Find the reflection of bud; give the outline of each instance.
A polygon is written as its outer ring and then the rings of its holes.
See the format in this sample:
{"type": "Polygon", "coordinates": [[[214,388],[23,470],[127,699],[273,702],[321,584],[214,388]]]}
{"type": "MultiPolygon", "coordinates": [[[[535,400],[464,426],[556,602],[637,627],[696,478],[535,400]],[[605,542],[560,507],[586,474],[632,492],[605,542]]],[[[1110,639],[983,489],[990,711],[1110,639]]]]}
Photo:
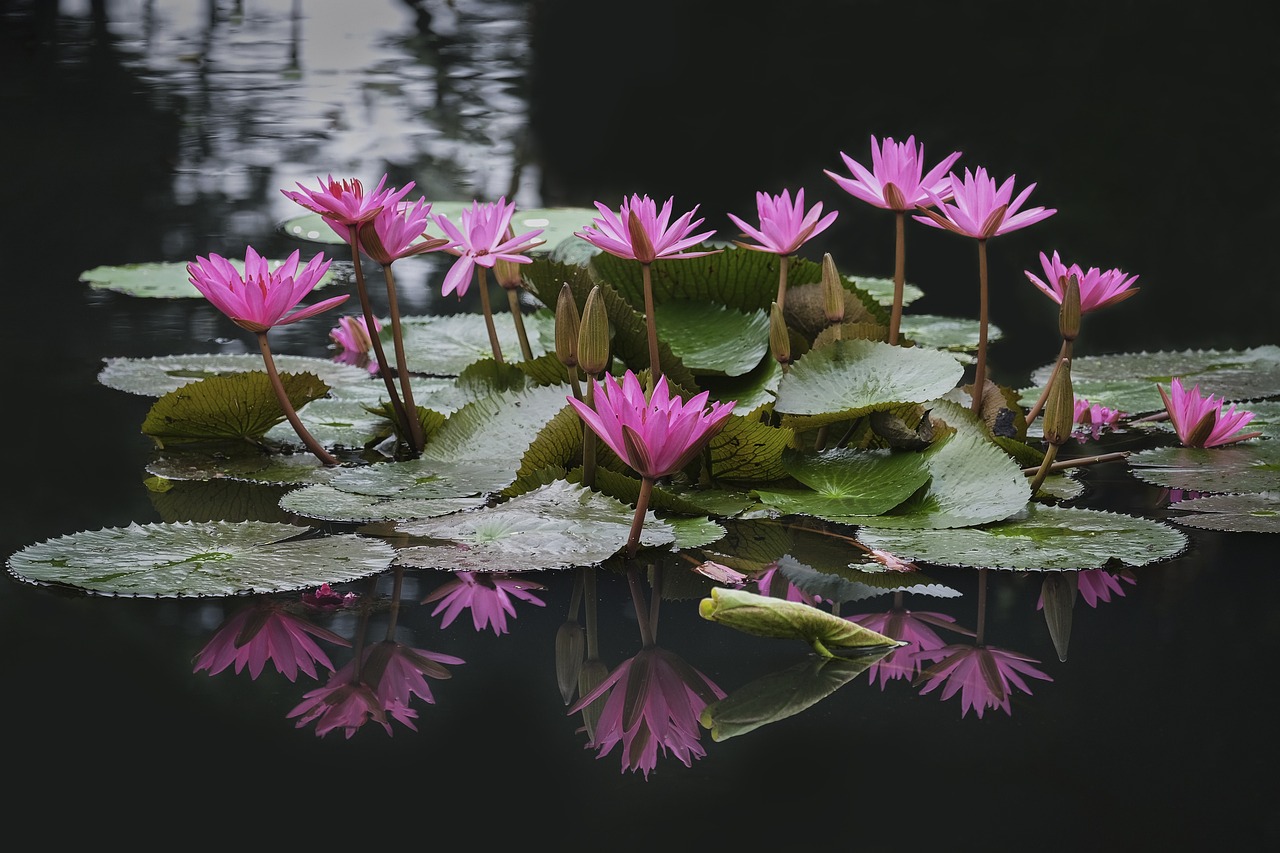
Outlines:
{"type": "Polygon", "coordinates": [[[1047,572],[1042,581],[1041,600],[1047,626],[1060,660],[1066,661],[1072,623],[1073,607],[1077,592],[1079,572],[1075,571],[1066,572],[1047,572]]]}
{"type": "Polygon", "coordinates": [[[769,338],[770,348],[776,360],[785,368],[792,362],[791,355],[790,340],[782,309],[777,302],[772,302],[770,310],[770,317],[769,338]]]}
{"type": "Polygon", "coordinates": [[[557,301],[555,313],[555,349],[557,357],[567,368],[572,369],[578,366],[578,350],[580,330],[580,316],[569,285],[565,283],[562,287],[557,301]]]}
{"type": "Polygon", "coordinates": [[[585,637],[582,627],[575,621],[565,621],[558,629],[555,642],[555,659],[557,683],[565,705],[571,704],[583,664],[585,648],[585,637]]]}
{"type": "Polygon", "coordinates": [[[1045,441],[1054,446],[1061,446],[1070,438],[1074,426],[1075,400],[1070,372],[1070,359],[1062,359],[1050,385],[1044,408],[1043,433],[1045,441]]]}
{"type": "Polygon", "coordinates": [[[1075,274],[1063,277],[1062,285],[1063,291],[1060,312],[1059,324],[1062,338],[1067,341],[1074,341],[1079,334],[1081,322],[1081,314],[1079,280],[1075,274]]]}
{"type": "MultiPolygon", "coordinates": [[[[584,663],[578,675],[578,691],[580,696],[586,696],[596,689],[609,675],[609,668],[598,658],[589,658],[584,663]]],[[[608,696],[601,696],[581,708],[585,730],[590,742],[596,742],[596,727],[605,703],[608,696]]]]}
{"type": "Polygon", "coordinates": [[[845,309],[844,305],[845,293],[841,279],[830,253],[825,253],[822,260],[822,286],[825,318],[830,325],[844,321],[845,309]]]}
{"type": "Polygon", "coordinates": [[[577,348],[578,364],[588,375],[598,376],[606,370],[609,360],[609,320],[599,286],[593,287],[586,300],[582,316],[577,348]]]}

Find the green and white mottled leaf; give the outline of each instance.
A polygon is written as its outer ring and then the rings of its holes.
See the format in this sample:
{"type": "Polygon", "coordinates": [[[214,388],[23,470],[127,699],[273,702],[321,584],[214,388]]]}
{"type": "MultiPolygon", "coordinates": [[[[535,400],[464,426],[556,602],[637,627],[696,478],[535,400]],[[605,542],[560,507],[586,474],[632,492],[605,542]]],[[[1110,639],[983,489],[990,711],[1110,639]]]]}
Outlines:
{"type": "Polygon", "coordinates": [[[856,536],[866,547],[887,550],[903,559],[945,566],[980,567],[1021,571],[1057,571],[1107,568],[1117,563],[1137,567],[1175,557],[1187,549],[1187,536],[1166,523],[1110,512],[1029,503],[1024,512],[1006,520],[987,525],[956,530],[861,528],[856,536]]]}
{"type": "MultiPolygon", "coordinates": [[[[113,266],[101,266],[82,272],[80,281],[89,284],[92,289],[112,291],[130,296],[153,298],[205,298],[190,281],[186,262],[150,262],[113,266]]],[[[335,282],[335,276],[331,268],[318,280],[315,289],[319,290],[335,282]]],[[[245,262],[241,259],[228,258],[229,262],[243,274],[245,262]]],[[[284,264],[284,259],[272,259],[268,261],[273,270],[284,264]]],[[[304,265],[311,259],[300,255],[300,265],[304,265]]]]}
{"type": "MultiPolygon", "coordinates": [[[[279,507],[305,518],[329,522],[364,523],[400,521],[437,517],[484,506],[488,500],[487,495],[429,498],[366,495],[337,489],[325,484],[317,484],[290,491],[279,500],[279,507]]],[[[459,491],[470,486],[461,486],[459,491]]]]}
{"type": "Polygon", "coordinates": [[[1187,513],[1173,516],[1169,519],[1180,525],[1198,528],[1234,532],[1280,533],[1280,492],[1263,492],[1251,494],[1230,494],[1182,500],[1169,505],[1169,509],[1187,513]]]}
{"type": "MultiPolygon", "coordinates": [[[[473,362],[494,356],[483,315],[478,313],[461,313],[449,315],[413,316],[403,318],[401,323],[406,363],[411,372],[432,376],[458,376],[473,362]]],[[[516,326],[506,311],[495,311],[494,324],[505,362],[517,362],[523,358],[516,326]]],[[[538,357],[548,352],[543,340],[554,339],[554,319],[545,313],[536,313],[525,316],[525,326],[533,356],[538,357]]],[[[394,363],[393,352],[387,351],[387,357],[394,363]]]]}
{"type": "MultiPolygon", "coordinates": [[[[939,315],[906,313],[901,318],[900,331],[903,336],[920,346],[962,354],[968,354],[977,351],[981,326],[977,320],[939,315]]],[[[1003,332],[995,324],[988,324],[988,344],[1003,338],[1003,332]]]]}
{"type": "MultiPolygon", "coordinates": [[[[104,368],[98,373],[98,380],[107,387],[143,396],[160,397],[189,383],[212,377],[251,372],[266,373],[261,355],[239,354],[188,354],[147,358],[106,358],[104,368]]],[[[289,355],[272,355],[277,369],[281,373],[311,373],[318,377],[338,396],[360,393],[356,389],[373,387],[374,383],[367,371],[361,368],[324,359],[289,355]]],[[[385,388],[379,380],[377,385],[385,395],[385,388]]]]}
{"type": "Polygon", "coordinates": [[[1274,491],[1280,479],[1280,442],[1273,439],[1253,439],[1238,444],[1209,448],[1189,448],[1178,446],[1148,449],[1131,454],[1128,458],[1132,473],[1140,480],[1162,487],[1204,492],[1238,493],[1274,491]]]}
{"type": "Polygon", "coordinates": [[[78,533],[32,545],[8,558],[8,569],[16,578],[38,584],[65,584],[99,594],[156,597],[222,596],[290,591],[355,580],[380,573],[389,567],[396,550],[382,541],[349,534],[293,539],[307,530],[293,525],[267,522],[212,522],[138,525],[78,533]]]}

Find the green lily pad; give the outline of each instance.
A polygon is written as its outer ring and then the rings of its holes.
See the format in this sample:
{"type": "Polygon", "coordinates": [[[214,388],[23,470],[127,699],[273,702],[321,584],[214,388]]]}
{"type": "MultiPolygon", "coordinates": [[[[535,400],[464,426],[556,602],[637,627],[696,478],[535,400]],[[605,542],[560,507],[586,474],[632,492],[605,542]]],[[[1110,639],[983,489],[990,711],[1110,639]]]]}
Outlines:
{"type": "MultiPolygon", "coordinates": [[[[153,298],[205,298],[202,293],[191,284],[186,262],[150,262],[113,266],[101,266],[82,272],[80,281],[89,284],[91,289],[112,291],[130,296],[153,298]]],[[[331,267],[317,282],[314,289],[319,290],[335,282],[335,276],[331,267]]],[[[229,258],[229,262],[243,274],[244,260],[229,258]]],[[[284,263],[284,259],[273,259],[268,261],[273,271],[284,263]]],[[[300,264],[304,265],[311,259],[300,256],[300,264]]]]}
{"type": "Polygon", "coordinates": [[[1178,524],[1198,528],[1234,532],[1280,533],[1280,492],[1264,492],[1251,494],[1234,494],[1195,498],[1170,504],[1169,509],[1188,513],[1184,515],[1173,515],[1170,520],[1178,524]]]}
{"type": "MultiPolygon", "coordinates": [[[[478,494],[432,498],[370,495],[341,490],[325,484],[315,484],[286,493],[279,501],[280,508],[302,517],[319,521],[353,523],[396,522],[424,518],[432,518],[481,507],[488,502],[488,494],[478,494]]],[[[463,486],[456,490],[461,491],[471,487],[463,486]]]]}
{"type": "MultiPolygon", "coordinates": [[[[164,395],[153,404],[142,424],[142,432],[155,440],[158,446],[180,443],[240,439],[255,441],[262,439],[273,426],[284,421],[286,416],[265,372],[250,372],[223,376],[215,376],[184,385],[164,395]]],[[[329,388],[317,377],[309,373],[297,374],[283,373],[279,378],[294,411],[326,394],[329,388]]]]}
{"type": "Polygon", "coordinates": [[[297,539],[307,529],[287,524],[264,522],[212,522],[138,525],[73,534],[32,545],[8,558],[8,571],[21,580],[38,584],[64,584],[100,594],[153,597],[222,596],[302,590],[325,583],[338,584],[378,574],[389,567],[396,550],[383,541],[347,534],[297,539]]]}
{"type": "MultiPolygon", "coordinates": [[[[603,494],[560,480],[493,507],[440,518],[398,523],[399,533],[443,542],[402,548],[396,558],[397,565],[458,571],[525,571],[568,568],[599,563],[619,552],[626,545],[635,509],[603,494]]],[[[640,543],[647,547],[670,545],[677,540],[673,528],[650,513],[646,515],[640,543]]]]}
{"type": "Polygon", "coordinates": [[[1109,512],[1029,503],[1024,511],[1013,518],[987,525],[956,530],[860,528],[856,536],[866,547],[887,550],[901,558],[943,566],[980,567],[1021,571],[1060,571],[1105,568],[1118,564],[1137,567],[1177,556],[1187,548],[1187,535],[1162,522],[1109,512]]]}
{"type": "MultiPolygon", "coordinates": [[[[494,356],[484,318],[479,312],[449,315],[413,316],[403,318],[401,323],[406,365],[411,372],[433,376],[458,376],[473,362],[494,356]]],[[[554,317],[548,311],[524,316],[524,322],[531,349],[535,358],[549,352],[545,341],[554,341],[554,317]]],[[[508,311],[495,309],[493,321],[504,360],[511,363],[522,360],[521,346],[515,324],[508,311]]],[[[394,362],[393,352],[387,352],[387,356],[394,362]]]]}
{"type": "Polygon", "coordinates": [[[1149,449],[1131,454],[1128,459],[1132,473],[1139,479],[1162,487],[1205,492],[1237,493],[1273,491],[1280,475],[1280,442],[1273,439],[1256,439],[1236,444],[1210,448],[1189,448],[1178,446],[1149,449]]]}
{"type": "Polygon", "coordinates": [[[757,368],[769,352],[769,317],[764,311],[744,312],[719,305],[688,300],[674,300],[655,307],[655,316],[660,335],[670,346],[673,351],[695,375],[706,374],[733,376],[742,376],[757,368]]]}
{"type": "MultiPolygon", "coordinates": [[[[977,351],[981,326],[977,320],[928,314],[907,314],[901,317],[900,331],[903,336],[921,346],[958,353],[971,353],[977,351]]],[[[1003,337],[1002,331],[993,324],[988,324],[988,343],[995,342],[1003,337]]]]}
{"type": "Polygon", "coordinates": [[[784,514],[804,514],[825,517],[831,516],[878,515],[900,504],[929,480],[930,472],[921,453],[902,451],[878,450],[865,451],[845,448],[814,453],[786,452],[781,459],[789,475],[810,488],[806,489],[756,489],[754,493],[763,503],[784,514]]]}
{"type": "MultiPolygon", "coordinates": [[[[103,359],[105,365],[98,375],[98,381],[109,388],[143,396],[160,397],[189,383],[212,377],[251,372],[264,372],[264,363],[261,355],[241,354],[188,354],[145,358],[116,357],[103,359]]],[[[347,389],[372,387],[375,383],[365,369],[320,358],[272,354],[279,373],[312,373],[334,390],[335,396],[358,393],[347,389]]],[[[376,387],[383,387],[379,380],[376,387]]]]}
{"type": "MultiPolygon", "coordinates": [[[[842,276],[867,293],[880,305],[886,307],[891,307],[894,300],[894,280],[891,278],[851,275],[842,276]]],[[[924,295],[923,289],[909,282],[904,282],[902,304],[908,306],[924,295]]],[[[906,323],[906,315],[901,322],[906,323]]]]}

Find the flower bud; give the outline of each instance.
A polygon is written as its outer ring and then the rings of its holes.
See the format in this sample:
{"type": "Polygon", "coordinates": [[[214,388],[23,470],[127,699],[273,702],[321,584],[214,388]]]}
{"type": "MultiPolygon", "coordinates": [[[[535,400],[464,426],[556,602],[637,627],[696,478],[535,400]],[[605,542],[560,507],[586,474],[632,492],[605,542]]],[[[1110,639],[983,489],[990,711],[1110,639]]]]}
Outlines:
{"type": "Polygon", "coordinates": [[[1074,427],[1075,401],[1070,372],[1070,359],[1065,358],[1060,361],[1058,369],[1053,376],[1044,407],[1043,424],[1043,436],[1050,445],[1061,446],[1069,439],[1074,427]]]}
{"type": "Polygon", "coordinates": [[[557,357],[566,367],[572,369],[578,366],[578,349],[580,330],[580,316],[569,285],[565,283],[562,287],[557,300],[555,315],[555,349],[557,357]]]}
{"type": "Polygon", "coordinates": [[[605,372],[609,362],[610,354],[609,320],[599,286],[593,287],[586,300],[582,316],[577,348],[578,365],[590,376],[597,376],[605,372]]]}
{"type": "Polygon", "coordinates": [[[632,210],[629,215],[627,224],[630,238],[632,251],[636,260],[644,264],[649,264],[656,260],[656,251],[648,234],[644,228],[636,212],[632,210]]]}
{"type": "Polygon", "coordinates": [[[844,305],[845,293],[841,279],[830,252],[823,255],[822,266],[822,283],[825,318],[829,325],[842,322],[845,315],[845,309],[844,305]]]}
{"type": "Polygon", "coordinates": [[[1200,419],[1188,435],[1184,445],[1193,448],[1203,448],[1217,424],[1217,418],[1218,410],[1208,410],[1200,419]]]}
{"type": "Polygon", "coordinates": [[[777,302],[772,302],[770,310],[770,317],[769,338],[770,348],[776,360],[785,368],[792,363],[789,334],[782,311],[777,302]]]}
{"type": "Polygon", "coordinates": [[[1079,334],[1081,322],[1081,315],[1079,281],[1077,276],[1073,274],[1065,277],[1061,281],[1063,294],[1061,303],[1059,323],[1061,336],[1066,341],[1074,341],[1079,334]]]}

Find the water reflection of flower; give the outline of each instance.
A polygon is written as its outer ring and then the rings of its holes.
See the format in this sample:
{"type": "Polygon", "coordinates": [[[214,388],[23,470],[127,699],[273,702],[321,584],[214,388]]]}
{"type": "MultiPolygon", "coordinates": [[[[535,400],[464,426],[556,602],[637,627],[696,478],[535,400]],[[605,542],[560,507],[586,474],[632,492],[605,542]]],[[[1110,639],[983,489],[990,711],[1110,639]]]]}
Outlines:
{"type": "Polygon", "coordinates": [[[701,732],[699,721],[703,709],[711,702],[725,697],[726,693],[709,678],[674,652],[656,645],[656,628],[662,568],[654,567],[652,597],[649,607],[645,606],[637,569],[629,568],[627,573],[642,637],[642,648],[637,654],[616,666],[601,683],[581,697],[569,710],[570,714],[581,711],[603,697],[604,702],[587,748],[597,749],[597,758],[604,758],[620,743],[622,771],[642,772],[645,778],[656,767],[659,754],[672,754],[687,767],[706,754],[700,742],[701,732]]]}
{"type": "MultiPolygon", "coordinates": [[[[1117,574],[1103,569],[1080,570],[1077,574],[1077,592],[1090,607],[1096,607],[1099,601],[1109,603],[1113,594],[1123,598],[1125,594],[1120,580],[1132,585],[1138,582],[1130,573],[1117,574]]],[[[1042,594],[1036,605],[1037,610],[1043,609],[1044,603],[1042,594]]]]}
{"type": "Polygon", "coordinates": [[[920,673],[921,659],[918,653],[942,648],[947,644],[932,628],[943,627],[967,633],[967,629],[954,626],[955,618],[941,612],[913,611],[902,606],[902,593],[895,593],[895,604],[890,610],[880,613],[849,615],[847,619],[869,629],[907,643],[870,665],[867,679],[873,684],[878,678],[882,691],[890,680],[913,679],[920,673]]]}
{"type": "Polygon", "coordinates": [[[770,565],[755,581],[758,593],[764,595],[817,606],[823,603],[822,597],[802,591],[781,574],[777,562],[770,565]]]}
{"type": "Polygon", "coordinates": [[[312,637],[342,646],[351,646],[346,639],[314,624],[289,611],[286,603],[266,599],[254,601],[240,609],[227,619],[197,656],[194,671],[207,670],[212,677],[233,664],[236,674],[248,668],[251,679],[257,679],[268,661],[273,662],[278,672],[295,682],[300,669],[313,678],[318,678],[317,664],[332,672],[335,667],[328,656],[312,637]]]}
{"type": "Polygon", "coordinates": [[[498,636],[508,632],[507,616],[517,617],[513,599],[518,599],[540,607],[546,604],[532,592],[546,588],[543,584],[506,573],[460,572],[424,597],[421,603],[439,602],[431,615],[444,614],[440,627],[448,627],[465,609],[470,608],[475,629],[480,632],[489,626],[498,636]]]}

